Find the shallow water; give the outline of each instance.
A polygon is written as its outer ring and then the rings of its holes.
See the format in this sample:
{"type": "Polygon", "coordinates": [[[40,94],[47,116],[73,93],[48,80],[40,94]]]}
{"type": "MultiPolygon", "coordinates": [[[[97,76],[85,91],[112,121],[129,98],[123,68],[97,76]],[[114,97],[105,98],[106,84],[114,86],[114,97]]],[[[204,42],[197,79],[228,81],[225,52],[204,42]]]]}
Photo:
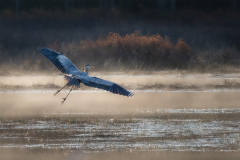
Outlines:
{"type": "MultiPolygon", "coordinates": [[[[189,118],[168,118],[153,116],[148,118],[140,117],[135,118],[131,117],[127,118],[116,118],[102,117],[96,118],[100,115],[91,115],[91,117],[81,117],[79,112],[78,116],[70,114],[66,117],[57,118],[49,114],[43,117],[34,117],[18,119],[1,120],[0,131],[0,148],[19,148],[38,149],[40,148],[49,150],[64,149],[69,149],[73,151],[79,151],[89,153],[94,152],[127,151],[195,151],[240,152],[240,121],[236,120],[221,120],[221,118],[209,120],[189,118]]],[[[211,109],[206,110],[195,110],[194,113],[211,114],[225,113],[225,116],[232,116],[232,114],[239,113],[239,109],[211,109]]],[[[181,110],[170,109],[172,110],[158,110],[159,113],[164,113],[191,114],[193,111],[192,109],[181,110]]]]}

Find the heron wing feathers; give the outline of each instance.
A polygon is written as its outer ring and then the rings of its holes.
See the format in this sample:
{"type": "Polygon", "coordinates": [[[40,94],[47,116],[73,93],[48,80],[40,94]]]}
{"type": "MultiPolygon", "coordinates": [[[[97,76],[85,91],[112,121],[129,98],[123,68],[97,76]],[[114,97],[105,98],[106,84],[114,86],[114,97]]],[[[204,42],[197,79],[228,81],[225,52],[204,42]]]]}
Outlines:
{"type": "Polygon", "coordinates": [[[131,97],[133,96],[133,94],[115,83],[105,80],[95,77],[91,77],[86,74],[88,73],[82,72],[79,70],[77,68],[67,57],[60,53],[54,51],[48,48],[39,48],[40,52],[50,60],[61,72],[69,75],[65,75],[65,79],[68,81],[67,86],[73,86],[77,88],[81,87],[80,86],[80,82],[88,86],[106,90],[112,92],[112,93],[126,96],[131,97]]]}
{"type": "Polygon", "coordinates": [[[88,77],[86,77],[82,79],[81,80],[82,83],[88,86],[97,88],[107,90],[105,91],[109,91],[115,94],[117,94],[130,97],[133,96],[133,93],[130,92],[113,82],[101,79],[100,78],[87,76],[88,77]]]}
{"type": "Polygon", "coordinates": [[[39,48],[40,52],[50,60],[62,73],[67,74],[71,74],[75,75],[75,74],[80,72],[77,68],[67,57],[60,53],[54,51],[48,48],[39,48]]]}

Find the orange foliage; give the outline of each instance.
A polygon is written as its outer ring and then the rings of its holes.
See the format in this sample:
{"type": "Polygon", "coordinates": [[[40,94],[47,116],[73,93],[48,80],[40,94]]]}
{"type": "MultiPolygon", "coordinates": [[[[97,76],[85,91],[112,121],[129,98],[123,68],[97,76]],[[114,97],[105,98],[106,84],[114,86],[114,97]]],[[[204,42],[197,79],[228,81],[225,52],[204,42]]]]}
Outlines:
{"type": "Polygon", "coordinates": [[[177,49],[181,52],[179,53],[188,54],[189,54],[190,50],[190,47],[181,39],[179,39],[176,45],[177,49]]]}
{"type": "Polygon", "coordinates": [[[113,65],[119,64],[119,61],[124,64],[131,64],[135,66],[143,65],[147,67],[157,67],[166,66],[177,67],[181,67],[187,63],[188,59],[183,55],[189,55],[190,51],[190,47],[180,38],[175,46],[171,41],[169,37],[162,37],[158,34],[152,35],[142,35],[140,31],[135,31],[134,33],[121,36],[117,33],[110,32],[106,37],[101,37],[97,40],[94,41],[89,39],[82,41],[78,43],[72,42],[73,43],[62,44],[59,46],[55,43],[50,46],[59,47],[61,51],[74,59],[78,59],[81,61],[85,61],[89,62],[94,61],[96,67],[96,62],[103,65],[105,62],[110,60],[114,62],[113,65]]]}

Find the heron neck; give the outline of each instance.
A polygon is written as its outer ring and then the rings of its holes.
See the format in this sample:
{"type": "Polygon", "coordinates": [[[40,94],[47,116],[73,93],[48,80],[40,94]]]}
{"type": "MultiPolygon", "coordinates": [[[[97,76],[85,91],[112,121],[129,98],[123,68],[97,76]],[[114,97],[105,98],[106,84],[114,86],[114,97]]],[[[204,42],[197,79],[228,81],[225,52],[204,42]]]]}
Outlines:
{"type": "Polygon", "coordinates": [[[88,68],[85,68],[85,71],[88,75],[88,68]]]}

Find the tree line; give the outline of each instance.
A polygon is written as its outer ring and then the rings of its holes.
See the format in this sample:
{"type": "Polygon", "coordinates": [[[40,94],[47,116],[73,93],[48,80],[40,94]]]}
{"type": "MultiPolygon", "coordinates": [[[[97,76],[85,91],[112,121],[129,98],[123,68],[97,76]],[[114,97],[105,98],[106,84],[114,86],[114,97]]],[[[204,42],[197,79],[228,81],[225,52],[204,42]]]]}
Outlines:
{"type": "Polygon", "coordinates": [[[240,8],[240,2],[236,0],[179,0],[0,0],[0,11],[5,10],[11,10],[18,14],[22,11],[26,12],[32,9],[36,8],[40,8],[46,10],[60,10],[65,11],[71,9],[86,9],[93,8],[106,9],[110,9],[114,8],[125,11],[136,12],[141,12],[141,10],[146,9],[159,11],[163,11],[167,10],[172,11],[184,9],[193,9],[207,11],[214,11],[220,9],[224,10],[227,9],[234,9],[236,10],[240,8]]]}

